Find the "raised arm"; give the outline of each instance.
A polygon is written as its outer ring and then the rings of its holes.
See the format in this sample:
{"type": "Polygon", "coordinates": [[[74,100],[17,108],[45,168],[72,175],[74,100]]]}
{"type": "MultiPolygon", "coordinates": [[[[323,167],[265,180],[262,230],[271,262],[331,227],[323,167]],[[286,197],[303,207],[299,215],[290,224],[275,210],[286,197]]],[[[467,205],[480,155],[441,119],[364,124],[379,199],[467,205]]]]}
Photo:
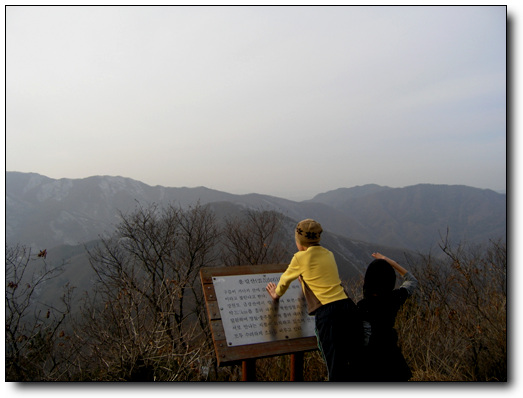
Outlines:
{"type": "Polygon", "coordinates": [[[372,257],[376,258],[377,259],[382,259],[386,261],[403,277],[408,271],[400,265],[395,261],[381,254],[376,252],[377,253],[372,253],[372,257]]]}
{"type": "Polygon", "coordinates": [[[404,278],[404,281],[400,287],[401,288],[405,288],[408,292],[409,296],[413,294],[413,292],[417,289],[418,285],[418,281],[413,274],[409,272],[395,261],[379,253],[373,253],[372,256],[377,259],[381,259],[385,260],[389,264],[404,278]]]}

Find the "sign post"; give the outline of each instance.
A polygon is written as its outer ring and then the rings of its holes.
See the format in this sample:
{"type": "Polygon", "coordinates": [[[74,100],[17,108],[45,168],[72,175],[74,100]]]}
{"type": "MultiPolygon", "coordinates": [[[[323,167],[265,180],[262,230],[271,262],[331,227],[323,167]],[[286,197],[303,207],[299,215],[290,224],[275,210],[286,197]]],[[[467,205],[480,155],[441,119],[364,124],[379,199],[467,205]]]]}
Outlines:
{"type": "Polygon", "coordinates": [[[202,268],[200,273],[215,350],[219,366],[224,366],[242,363],[242,380],[255,380],[255,360],[259,358],[291,354],[291,380],[303,381],[303,352],[317,350],[317,342],[314,331],[314,318],[308,315],[299,280],[293,282],[286,293],[279,301],[273,301],[265,289],[268,282],[277,283],[287,264],[225,267],[210,267],[202,268]]]}

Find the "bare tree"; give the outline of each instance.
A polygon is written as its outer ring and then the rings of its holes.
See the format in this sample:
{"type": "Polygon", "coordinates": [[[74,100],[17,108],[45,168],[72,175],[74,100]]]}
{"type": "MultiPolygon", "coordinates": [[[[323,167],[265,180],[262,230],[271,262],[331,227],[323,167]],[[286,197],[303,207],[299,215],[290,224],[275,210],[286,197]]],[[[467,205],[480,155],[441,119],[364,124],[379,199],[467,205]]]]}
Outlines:
{"type": "Polygon", "coordinates": [[[132,214],[121,214],[121,221],[114,235],[108,239],[103,239],[101,245],[89,252],[91,264],[97,275],[98,282],[96,296],[89,299],[85,305],[83,326],[76,337],[91,349],[82,355],[85,362],[96,360],[90,367],[100,368],[104,379],[113,380],[159,379],[164,380],[179,379],[188,380],[198,370],[196,364],[207,346],[200,343],[205,340],[205,331],[201,330],[203,322],[187,321],[193,315],[195,320],[202,319],[199,295],[194,287],[199,268],[214,263],[213,250],[218,234],[213,215],[208,208],[199,204],[186,210],[172,206],[160,209],[157,205],[146,207],[139,206],[132,214]]]}
{"type": "Polygon", "coordinates": [[[217,249],[219,242],[220,232],[217,226],[215,215],[208,207],[202,206],[199,203],[185,211],[176,212],[176,220],[178,228],[176,235],[176,254],[178,261],[177,276],[180,281],[180,299],[178,303],[177,324],[181,333],[183,324],[187,316],[193,316],[197,319],[201,329],[206,335],[206,341],[211,341],[210,332],[205,313],[205,304],[198,278],[200,269],[205,266],[216,266],[218,260],[217,249]],[[186,301],[190,302],[190,314],[185,313],[186,301]]]}
{"type": "Polygon", "coordinates": [[[222,258],[225,265],[255,265],[275,263],[281,262],[286,254],[285,244],[283,244],[285,233],[282,229],[283,225],[283,215],[277,212],[262,209],[258,210],[249,209],[240,217],[226,220],[224,230],[224,253],[222,258]]]}
{"type": "Polygon", "coordinates": [[[61,297],[61,308],[49,303],[37,302],[38,292],[45,288],[45,283],[59,276],[63,271],[63,265],[58,267],[51,267],[46,260],[46,250],[37,255],[32,255],[31,250],[22,246],[15,247],[6,247],[6,286],[5,291],[6,329],[6,380],[13,381],[33,381],[56,380],[61,378],[61,374],[67,371],[68,356],[64,351],[58,349],[58,345],[65,345],[59,341],[65,337],[64,327],[67,318],[70,313],[70,296],[72,289],[66,288],[61,297]]]}
{"type": "Polygon", "coordinates": [[[408,264],[420,281],[420,291],[415,300],[408,301],[398,318],[399,329],[406,356],[415,369],[415,380],[442,381],[474,381],[507,380],[507,354],[506,350],[507,320],[506,273],[506,244],[498,241],[482,247],[463,244],[454,247],[445,238],[439,246],[447,258],[423,256],[418,264],[408,264]]]}

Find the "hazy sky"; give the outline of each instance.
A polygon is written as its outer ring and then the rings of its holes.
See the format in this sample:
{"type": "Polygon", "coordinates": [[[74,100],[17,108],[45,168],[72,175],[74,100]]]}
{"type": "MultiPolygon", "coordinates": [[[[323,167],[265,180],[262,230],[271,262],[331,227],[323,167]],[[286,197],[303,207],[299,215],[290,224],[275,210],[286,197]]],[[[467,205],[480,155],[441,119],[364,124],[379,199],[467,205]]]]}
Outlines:
{"type": "Polygon", "coordinates": [[[421,183],[456,184],[499,190],[506,189],[506,7],[485,7],[91,7],[6,7],[6,170],[36,172],[54,178],[81,178],[93,175],[123,175],[155,186],[203,186],[233,193],[254,192],[301,200],[332,189],[372,183],[396,187],[421,183]]]}

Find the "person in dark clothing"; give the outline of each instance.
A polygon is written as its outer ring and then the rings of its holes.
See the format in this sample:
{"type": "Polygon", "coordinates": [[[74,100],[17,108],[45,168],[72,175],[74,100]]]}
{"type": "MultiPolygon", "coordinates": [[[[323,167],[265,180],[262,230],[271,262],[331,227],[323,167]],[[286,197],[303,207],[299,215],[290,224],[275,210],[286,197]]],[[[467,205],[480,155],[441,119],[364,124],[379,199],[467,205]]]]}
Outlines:
{"type": "Polygon", "coordinates": [[[401,307],[417,288],[418,283],[415,277],[396,262],[379,253],[372,253],[375,260],[371,262],[366,271],[363,288],[363,299],[357,305],[363,324],[365,336],[365,349],[362,361],[362,381],[408,381],[413,375],[398,345],[398,336],[394,326],[397,313],[401,307]],[[403,277],[404,281],[399,288],[395,290],[396,278],[396,271],[403,277]]]}

